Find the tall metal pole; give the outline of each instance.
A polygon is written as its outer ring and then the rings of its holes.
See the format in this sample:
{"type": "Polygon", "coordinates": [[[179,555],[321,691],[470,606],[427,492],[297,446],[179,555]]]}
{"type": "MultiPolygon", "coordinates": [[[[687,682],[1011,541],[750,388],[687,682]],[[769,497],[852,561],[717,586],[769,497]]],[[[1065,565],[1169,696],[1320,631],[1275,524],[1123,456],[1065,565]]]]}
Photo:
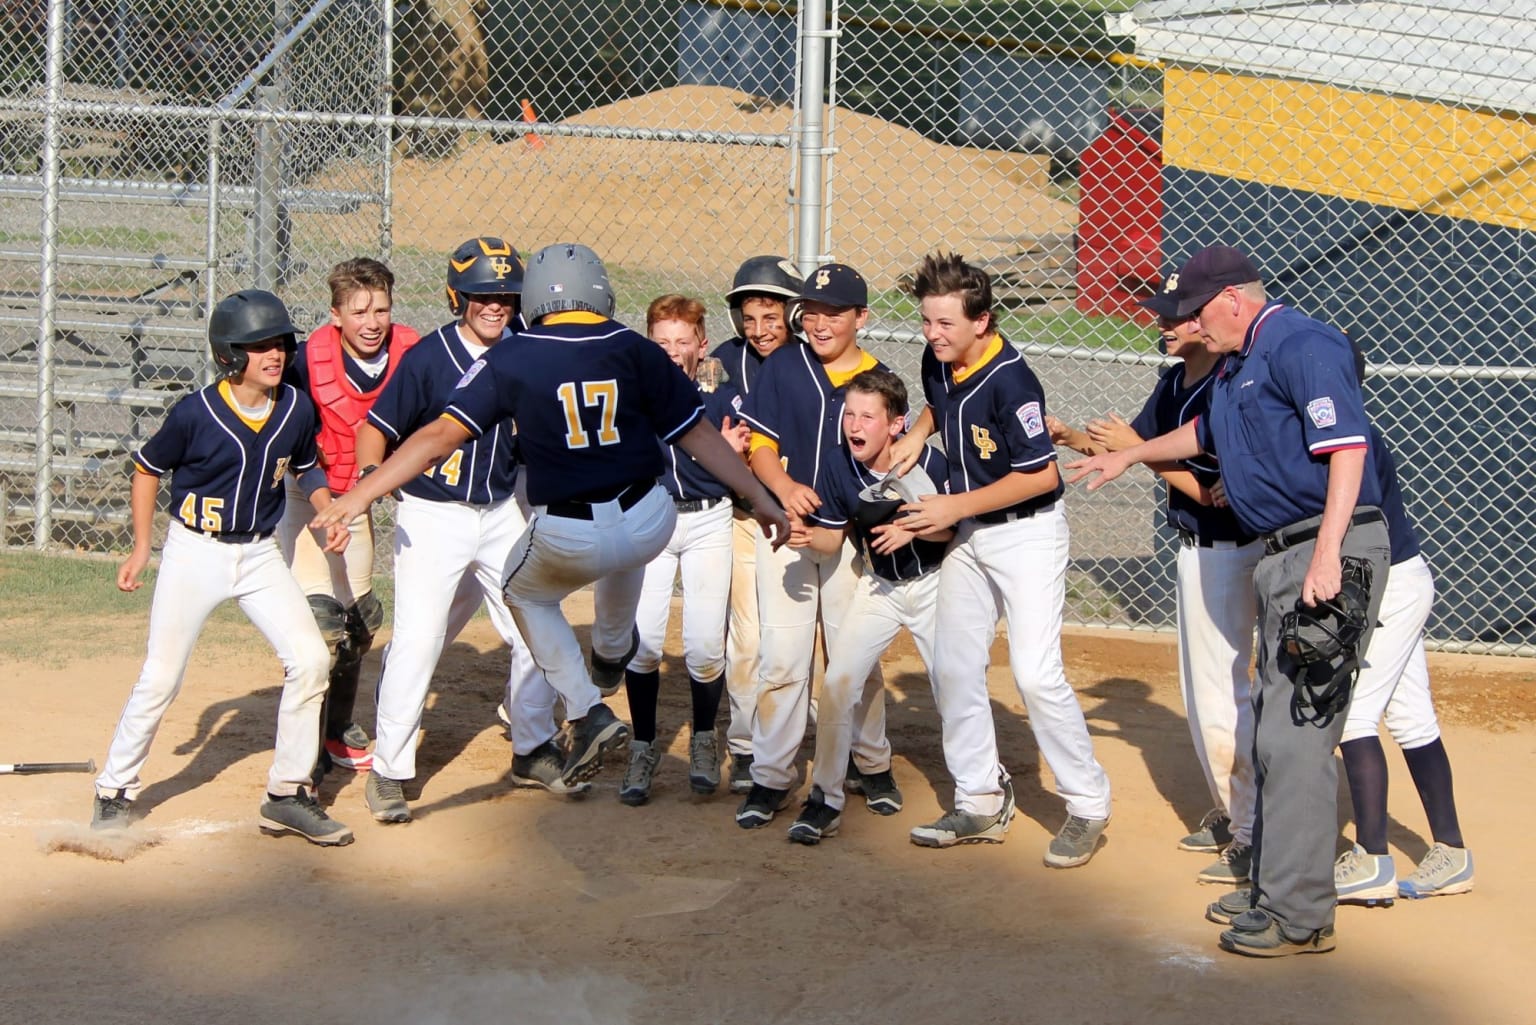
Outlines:
{"type": "Polygon", "coordinates": [[[35,444],[36,466],[34,489],[34,547],[42,551],[51,539],[52,521],[52,432],[54,397],[54,341],[57,292],[59,197],[59,110],[62,94],[66,0],[51,0],[48,6],[42,164],[43,191],[37,347],[38,369],[37,427],[35,444]]]}
{"type": "Polygon", "coordinates": [[[806,0],[801,5],[802,70],[800,85],[801,124],[799,134],[799,203],[796,237],[797,262],[802,273],[808,274],[828,258],[821,252],[825,163],[827,152],[825,147],[824,94],[826,79],[826,41],[828,37],[826,0],[806,0]]]}
{"type": "MultiPolygon", "coordinates": [[[[392,213],[393,129],[387,120],[380,126],[381,145],[380,258],[387,263],[391,259],[393,220],[392,213]]],[[[380,113],[386,119],[393,113],[393,44],[395,19],[394,0],[383,0],[381,107],[380,113]]]]}

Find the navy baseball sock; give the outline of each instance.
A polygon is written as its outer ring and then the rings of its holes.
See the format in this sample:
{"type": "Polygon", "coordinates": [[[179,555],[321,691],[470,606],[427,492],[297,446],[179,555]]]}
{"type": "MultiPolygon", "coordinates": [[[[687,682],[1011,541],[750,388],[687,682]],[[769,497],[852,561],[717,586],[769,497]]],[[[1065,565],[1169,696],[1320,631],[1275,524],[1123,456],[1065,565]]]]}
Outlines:
{"type": "Polygon", "coordinates": [[[655,741],[657,729],[657,708],[659,689],[659,671],[639,672],[632,670],[625,670],[625,686],[632,723],[632,735],[634,740],[650,743],[655,741]]]}
{"type": "Polygon", "coordinates": [[[1368,736],[1345,742],[1340,747],[1346,772],[1356,822],[1356,842],[1370,854],[1381,855],[1387,854],[1387,787],[1388,771],[1383,749],[1378,737],[1368,736]]]}
{"type": "Polygon", "coordinates": [[[712,732],[715,728],[719,709],[724,689],[725,675],[723,672],[712,681],[701,681],[690,677],[690,683],[692,699],[692,729],[695,734],[712,732]]]}
{"type": "Polygon", "coordinates": [[[1402,751],[1427,816],[1433,839],[1437,842],[1459,848],[1464,846],[1454,799],[1452,771],[1442,740],[1438,737],[1430,744],[1402,751]]]}

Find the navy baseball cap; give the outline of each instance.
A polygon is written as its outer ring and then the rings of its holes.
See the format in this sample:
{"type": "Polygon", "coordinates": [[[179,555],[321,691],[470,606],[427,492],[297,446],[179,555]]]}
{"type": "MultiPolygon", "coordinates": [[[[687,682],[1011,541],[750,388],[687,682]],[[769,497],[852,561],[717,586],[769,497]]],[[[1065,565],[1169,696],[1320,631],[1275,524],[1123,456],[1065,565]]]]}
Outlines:
{"type": "Polygon", "coordinates": [[[835,307],[868,307],[868,289],[866,281],[860,273],[848,265],[839,263],[829,263],[819,267],[805,278],[800,295],[801,300],[818,302],[835,307]]]}
{"type": "Polygon", "coordinates": [[[1152,295],[1137,301],[1139,305],[1152,311],[1161,318],[1171,320],[1179,320],[1178,307],[1183,294],[1179,287],[1180,275],[1176,273],[1168,276],[1159,290],[1152,295]]]}
{"type": "Polygon", "coordinates": [[[1212,245],[1201,250],[1184,263],[1168,280],[1181,295],[1175,313],[1176,318],[1187,317],[1197,312],[1227,287],[1260,281],[1261,277],[1256,267],[1246,255],[1233,247],[1222,245],[1212,245]]]}

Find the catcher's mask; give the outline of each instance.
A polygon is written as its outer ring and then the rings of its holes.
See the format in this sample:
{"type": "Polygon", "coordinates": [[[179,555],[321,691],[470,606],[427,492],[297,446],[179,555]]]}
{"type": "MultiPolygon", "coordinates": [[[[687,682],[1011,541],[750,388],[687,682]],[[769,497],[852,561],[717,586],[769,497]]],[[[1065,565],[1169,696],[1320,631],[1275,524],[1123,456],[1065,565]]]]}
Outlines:
{"type": "Polygon", "coordinates": [[[1338,595],[1309,607],[1298,599],[1296,607],[1283,615],[1280,636],[1281,649],[1295,666],[1292,717],[1297,724],[1309,722],[1324,726],[1348,707],[1359,668],[1359,644],[1366,630],[1373,572],[1370,562],[1348,555],[1341,560],[1342,580],[1338,595]]]}

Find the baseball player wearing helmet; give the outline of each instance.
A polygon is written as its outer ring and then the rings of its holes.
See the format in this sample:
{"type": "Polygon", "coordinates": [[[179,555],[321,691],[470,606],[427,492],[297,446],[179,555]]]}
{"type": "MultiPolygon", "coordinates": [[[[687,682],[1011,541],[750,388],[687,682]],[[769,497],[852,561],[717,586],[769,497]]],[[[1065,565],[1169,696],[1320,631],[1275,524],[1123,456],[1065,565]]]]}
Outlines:
{"type": "Polygon", "coordinates": [[[1249,908],[1231,917],[1219,945],[1229,952],[1262,958],[1334,949],[1333,843],[1337,828],[1335,747],[1343,733],[1345,717],[1314,705],[1300,662],[1280,645],[1282,621],[1302,608],[1331,600],[1344,588],[1346,560],[1352,576],[1366,580],[1359,646],[1368,651],[1391,555],[1369,430],[1349,343],[1338,331],[1269,299],[1251,260],[1231,247],[1211,245],[1180,267],[1178,317],[1196,315],[1209,349],[1228,355],[1212,388],[1209,414],[1141,445],[1075,462],[1073,481],[1098,473],[1092,490],[1137,462],[1167,462],[1212,452],[1220,461],[1224,495],[1246,531],[1264,537],[1265,550],[1253,576],[1260,624],[1255,700],[1255,765],[1259,791],[1249,908]]]}
{"type": "MultiPolygon", "coordinates": [[[[418,737],[431,681],[445,644],[462,630],[482,603],[511,654],[507,697],[514,743],[513,781],[567,794],[571,789],[558,779],[564,755],[555,739],[554,692],[533,664],[529,650],[499,595],[503,562],[527,522],[519,501],[513,424],[495,422],[480,437],[463,439],[402,483],[394,536],[395,590],[393,629],[377,691],[376,746],[364,796],[376,821],[398,824],[412,819],[403,784],[415,777],[418,737]]],[[[523,267],[514,248],[498,237],[466,240],[449,258],[446,281],[449,306],[458,319],[433,331],[412,348],[373,405],[358,433],[358,451],[365,481],[382,461],[387,444],[396,444],[436,418],[458,380],[482,355],[510,342],[517,327],[523,267]]],[[[352,510],[357,516],[367,509],[372,497],[352,510]]]]}
{"type": "MultiPolygon", "coordinates": [[[[681,573],[683,652],[690,683],[692,718],[689,752],[689,785],[695,793],[712,794],[720,783],[716,721],[725,683],[725,637],[731,575],[731,500],[730,489],[675,445],[661,445],[664,465],[661,481],[676,510],[676,526],[662,551],[646,565],[636,617],[639,640],[637,653],[625,671],[625,684],[632,721],[628,768],[619,790],[620,801],[635,806],[647,802],[661,753],[655,746],[660,663],[676,580],[681,573]]],[[[670,293],[653,300],[647,311],[647,333],[696,386],[709,424],[717,428],[736,451],[744,455],[750,431],[738,418],[741,399],[732,386],[699,379],[699,366],[707,347],[704,304],[696,299],[670,293]]]]}
{"type": "MultiPolygon", "coordinates": [[[[160,477],[171,473],[171,517],[151,607],[146,662],[121,714],[95,788],[92,828],[119,829],[128,826],[152,741],[169,706],[179,692],[193,646],[207,618],[219,604],[232,597],[275,649],[284,667],[274,758],[258,820],[263,833],[293,833],[321,846],[352,843],[352,831],[327,815],[306,789],[316,762],[329,653],[300,587],[287,568],[272,535],[284,511],[284,476],[292,469],[313,506],[323,510],[332,502],[315,454],[315,411],[298,391],[282,382],[285,365],[296,348],[296,330],[283,303],[268,291],[248,290],[226,297],[213,308],[208,335],[221,380],[179,400],[158,432],[135,453],[131,498],[134,546],[116,575],[119,590],[134,592],[149,561],[160,477]]],[[[343,550],[349,537],[344,521],[327,529],[329,545],[343,550]]]]}
{"type": "Polygon", "coordinates": [[[1046,865],[1065,869],[1091,860],[1110,815],[1110,783],[1094,755],[1083,712],[1065,676],[1060,648],[1069,538],[1055,453],[1045,425],[1045,399],[1037,377],[997,330],[988,275],[955,255],[933,254],[922,260],[911,290],[921,304],[922,328],[929,347],[923,354],[922,379],[928,407],[894,455],[903,471],[915,462],[925,438],[939,431],[949,463],[950,491],[910,505],[904,524],[920,536],[954,527],[958,532],[940,571],[939,607],[966,612],[941,618],[935,632],[934,662],[946,760],[956,784],[955,810],[911,832],[912,842],[925,846],[1002,841],[1014,810],[1012,789],[999,758],[986,680],[988,656],[999,611],[1007,620],[1011,667],[1037,743],[1054,775],[1069,816],[1043,855],[1046,865]]]}
{"type": "MultiPolygon", "coordinates": [[[[420,339],[414,329],[391,323],[393,275],[386,265],[367,257],[337,263],[330,275],[331,319],[302,342],[288,370],[289,382],[311,398],[320,421],[316,449],[332,496],[344,494],[357,478],[356,435],[375,399],[405,353],[420,339]]],[[[367,772],[373,762],[367,734],[352,721],[361,665],[383,620],[384,608],[373,591],[374,531],[371,514],[366,513],[347,525],[352,539],[341,555],[324,553],[307,527],[315,512],[290,474],[284,515],[277,532],[279,546],[305,594],[332,656],[323,722],[321,771],[332,765],[367,772]]]]}
{"type": "MultiPolygon", "coordinates": [[[[710,356],[722,362],[735,389],[743,396],[749,395],[765,358],[794,339],[804,279],[793,263],[783,256],[761,255],[748,258],[737,270],[726,297],[735,336],[717,346],[710,356]]],[[[752,731],[756,705],[760,627],[757,605],[756,551],[759,533],[753,518],[739,504],[733,514],[730,610],[726,644],[726,678],[731,712],[726,741],[731,754],[730,791],[745,794],[751,789],[752,731]]]]}
{"type": "Polygon", "coordinates": [[[1383,437],[1373,427],[1372,438],[1393,559],[1381,600],[1380,621],[1367,647],[1348,710],[1340,748],[1354,810],[1356,841],[1335,863],[1335,885],[1340,903],[1390,905],[1397,896],[1413,899],[1470,892],[1474,881],[1473,859],[1463,840],[1454,795],[1451,765],[1441,738],[1430,687],[1422,633],[1433,604],[1434,580],[1405,507],[1393,459],[1383,437]],[[1390,734],[1400,746],[1424,808],[1433,842],[1413,872],[1400,882],[1387,847],[1387,764],[1378,733],[1383,716],[1390,734]]]}
{"type": "MultiPolygon", "coordinates": [[[[774,494],[800,532],[821,503],[820,493],[838,462],[846,458],[842,444],[843,388],[857,373],[884,366],[858,346],[857,334],[868,320],[868,288],[861,274],[845,264],[829,263],[808,276],[802,293],[804,342],[782,347],[766,360],[742,409],[753,431],[749,460],[753,472],[774,494]]],[[[774,550],[760,541],[757,552],[758,602],[761,630],[759,681],[753,739],[752,787],[736,814],[736,823],[746,829],[763,826],[786,805],[796,778],[794,759],[806,731],[817,619],[830,650],[846,617],[858,574],[853,547],[846,542],[829,556],[801,544],[774,550]]],[[[860,772],[878,773],[889,766],[890,750],[885,734],[883,690],[877,676],[873,692],[879,700],[855,711],[854,757],[860,772]]],[[[900,804],[900,793],[866,792],[866,798],[900,804]]]]}
{"type": "MultiPolygon", "coordinates": [[[[1251,578],[1264,547],[1240,525],[1231,510],[1214,504],[1210,490],[1219,482],[1219,467],[1209,455],[1156,468],[1167,484],[1166,521],[1179,539],[1175,582],[1181,692],[1195,752],[1215,805],[1193,832],[1178,842],[1181,849],[1220,855],[1196,876],[1201,882],[1239,884],[1248,881],[1251,864],[1251,830],[1256,789],[1252,760],[1253,727],[1251,663],[1256,612],[1251,578]]],[[[1115,416],[1089,422],[1086,433],[1053,427],[1053,439],[1088,454],[1123,449],[1173,430],[1205,414],[1221,355],[1207,351],[1194,318],[1175,315],[1181,295],[1177,278],[1171,276],[1161,289],[1140,304],[1159,315],[1160,349],[1182,361],[1164,370],[1140,414],[1129,425],[1115,416]]]]}
{"type": "MultiPolygon", "coordinates": [[[[880,677],[871,672],[902,627],[907,627],[931,675],[934,631],[937,615],[938,572],[952,530],[918,538],[904,527],[898,508],[936,490],[933,481],[948,482],[948,466],[939,450],[925,445],[920,462],[901,478],[893,475],[890,443],[902,432],[908,407],[907,391],[899,376],[881,368],[858,373],[845,387],[842,423],[847,458],[835,468],[822,492],[823,503],[811,516],[810,546],[825,554],[836,554],[850,536],[860,549],[864,568],[832,649],[819,701],[812,789],[789,833],[791,841],[811,845],[836,834],[840,826],[856,708],[878,702],[880,677]]],[[[878,795],[867,802],[870,811],[889,815],[900,809],[899,795],[888,763],[877,771],[862,773],[861,790],[878,795]]]]}
{"type": "Polygon", "coordinates": [[[630,730],[603,704],[601,688],[616,691],[638,646],[635,618],[645,565],[663,549],[675,526],[675,504],[655,480],[664,467],[656,439],[677,443],[715,477],[750,500],[770,536],[787,534],[787,522],[714,426],[706,424],[698,390],[654,342],[612,320],[614,297],[603,262],[586,246],[562,242],[532,255],[523,282],[523,310],[530,328],[491,350],[464,373],[439,418],[419,429],[377,470],[321,517],[321,523],[359,508],[507,420],[516,422],[533,516],[506,561],[502,592],[539,668],[564,701],[572,742],[560,776],[566,786],[577,786],[599,772],[603,752],[626,745],[630,730]],[[595,581],[591,674],[559,603],[571,592],[595,581]]]}

